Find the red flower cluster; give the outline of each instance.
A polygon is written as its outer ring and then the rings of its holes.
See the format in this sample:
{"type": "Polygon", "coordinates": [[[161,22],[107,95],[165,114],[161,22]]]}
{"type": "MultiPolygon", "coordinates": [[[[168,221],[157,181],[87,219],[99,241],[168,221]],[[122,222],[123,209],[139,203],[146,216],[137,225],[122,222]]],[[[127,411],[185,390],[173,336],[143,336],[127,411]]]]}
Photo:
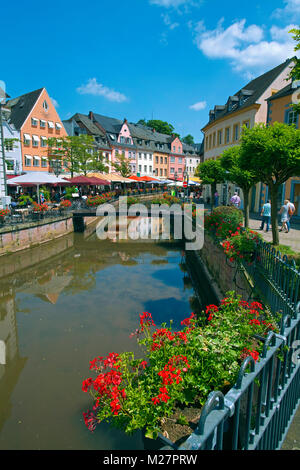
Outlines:
{"type": "Polygon", "coordinates": [[[191,321],[194,317],[195,319],[195,314],[192,312],[189,318],[187,318],[182,321],[181,320],[181,325],[189,326],[191,323],[191,321]]]}
{"type": "Polygon", "coordinates": [[[241,359],[244,359],[249,356],[253,357],[253,358],[255,362],[259,359],[259,355],[258,351],[254,350],[250,350],[246,348],[244,348],[241,354],[241,359]]]}
{"type": "Polygon", "coordinates": [[[151,326],[155,326],[154,322],[153,322],[151,313],[147,312],[143,312],[142,316],[140,313],[140,321],[141,331],[144,331],[145,326],[147,327],[151,326]]]}
{"type": "Polygon", "coordinates": [[[218,307],[216,305],[212,304],[206,307],[206,313],[208,316],[207,320],[210,321],[211,321],[214,315],[213,316],[213,312],[217,312],[218,311],[218,307]]]}
{"type": "MultiPolygon", "coordinates": [[[[122,383],[122,374],[117,369],[121,366],[118,364],[119,360],[119,354],[115,353],[110,353],[105,359],[102,357],[97,357],[90,362],[90,369],[103,370],[106,368],[110,368],[107,372],[103,372],[98,375],[95,380],[89,378],[83,381],[82,386],[82,390],[87,393],[92,387],[98,394],[98,396],[94,408],[96,410],[103,398],[105,401],[110,400],[111,412],[116,415],[118,414],[121,407],[121,401],[127,398],[126,397],[125,388],[119,388],[122,383]]],[[[94,426],[94,421],[88,413],[84,413],[85,423],[91,431],[94,426]]]]}
{"type": "Polygon", "coordinates": [[[159,389],[161,393],[156,396],[152,398],[152,403],[157,404],[162,401],[166,403],[170,397],[168,394],[169,393],[165,385],[173,385],[174,383],[179,384],[183,380],[181,376],[181,372],[186,372],[190,366],[186,357],[187,356],[177,355],[179,356],[174,356],[170,358],[168,362],[164,367],[164,369],[157,374],[162,378],[162,383],[164,387],[159,389]],[[180,369],[178,366],[185,366],[180,369]]]}
{"type": "Polygon", "coordinates": [[[87,411],[89,412],[83,413],[83,415],[85,424],[92,433],[95,430],[97,422],[98,422],[96,416],[92,413],[94,412],[87,411]]]}

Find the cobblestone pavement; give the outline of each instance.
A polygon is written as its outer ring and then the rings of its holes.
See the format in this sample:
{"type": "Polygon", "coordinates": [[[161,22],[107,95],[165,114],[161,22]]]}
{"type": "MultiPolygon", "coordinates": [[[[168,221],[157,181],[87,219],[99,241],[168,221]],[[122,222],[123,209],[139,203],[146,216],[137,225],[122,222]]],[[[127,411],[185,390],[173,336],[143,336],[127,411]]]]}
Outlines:
{"type": "MultiPolygon", "coordinates": [[[[300,253],[300,224],[292,224],[291,228],[289,233],[279,232],[279,242],[280,244],[288,246],[295,251],[300,253]]],[[[255,217],[251,217],[249,223],[250,228],[259,232],[263,237],[266,241],[271,242],[272,240],[272,232],[271,227],[268,232],[259,230],[261,222],[261,220],[255,217]]]]}

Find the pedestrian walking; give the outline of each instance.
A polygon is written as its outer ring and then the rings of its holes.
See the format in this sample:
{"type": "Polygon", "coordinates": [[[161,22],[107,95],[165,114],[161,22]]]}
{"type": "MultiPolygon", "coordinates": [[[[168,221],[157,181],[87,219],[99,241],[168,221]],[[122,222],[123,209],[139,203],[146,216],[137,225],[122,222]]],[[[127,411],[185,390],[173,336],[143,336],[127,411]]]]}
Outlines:
{"type": "Polygon", "coordinates": [[[235,206],[237,208],[241,207],[240,206],[241,200],[237,192],[235,192],[233,196],[230,200],[231,205],[235,206]]]}
{"type": "Polygon", "coordinates": [[[281,216],[281,223],[282,225],[280,229],[279,230],[280,232],[283,231],[288,234],[288,230],[287,223],[289,217],[288,214],[288,200],[286,200],[285,199],[284,204],[281,208],[279,213],[281,216]]]}
{"type": "Polygon", "coordinates": [[[271,205],[270,200],[267,200],[267,201],[263,206],[261,213],[262,220],[260,228],[260,230],[262,230],[264,229],[264,225],[266,222],[266,232],[268,232],[271,218],[271,205]]]}
{"type": "Polygon", "coordinates": [[[214,203],[215,207],[218,207],[219,203],[219,195],[217,190],[214,195],[214,203]]]}
{"type": "Polygon", "coordinates": [[[295,205],[289,200],[291,199],[287,199],[288,203],[288,220],[286,224],[287,226],[287,230],[289,233],[290,229],[290,221],[295,211],[295,205]]]}

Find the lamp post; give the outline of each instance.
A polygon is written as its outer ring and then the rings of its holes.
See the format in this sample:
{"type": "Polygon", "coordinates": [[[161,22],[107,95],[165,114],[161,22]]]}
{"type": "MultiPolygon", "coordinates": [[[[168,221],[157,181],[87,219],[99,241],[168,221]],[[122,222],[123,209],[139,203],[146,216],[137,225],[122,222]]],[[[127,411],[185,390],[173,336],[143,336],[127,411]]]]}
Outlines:
{"type": "Polygon", "coordinates": [[[174,174],[175,186],[175,194],[177,197],[177,185],[176,184],[178,175],[176,171],[174,174]]]}
{"type": "Polygon", "coordinates": [[[187,186],[185,189],[184,187],[184,203],[187,196],[188,199],[188,187],[189,176],[187,170],[185,169],[183,174],[184,180],[185,182],[186,180],[187,186]]]}

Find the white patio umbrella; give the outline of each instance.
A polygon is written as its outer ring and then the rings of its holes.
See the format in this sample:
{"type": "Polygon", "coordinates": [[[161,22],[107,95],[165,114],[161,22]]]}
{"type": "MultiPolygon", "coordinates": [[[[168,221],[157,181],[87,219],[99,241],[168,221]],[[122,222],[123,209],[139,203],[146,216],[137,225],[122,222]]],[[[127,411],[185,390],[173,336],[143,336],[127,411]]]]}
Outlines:
{"type": "Polygon", "coordinates": [[[11,185],[18,185],[23,186],[29,185],[36,186],[37,188],[38,203],[40,203],[40,198],[39,189],[40,185],[49,184],[70,184],[67,180],[55,175],[44,172],[30,172],[11,179],[8,184],[11,185]]]}

